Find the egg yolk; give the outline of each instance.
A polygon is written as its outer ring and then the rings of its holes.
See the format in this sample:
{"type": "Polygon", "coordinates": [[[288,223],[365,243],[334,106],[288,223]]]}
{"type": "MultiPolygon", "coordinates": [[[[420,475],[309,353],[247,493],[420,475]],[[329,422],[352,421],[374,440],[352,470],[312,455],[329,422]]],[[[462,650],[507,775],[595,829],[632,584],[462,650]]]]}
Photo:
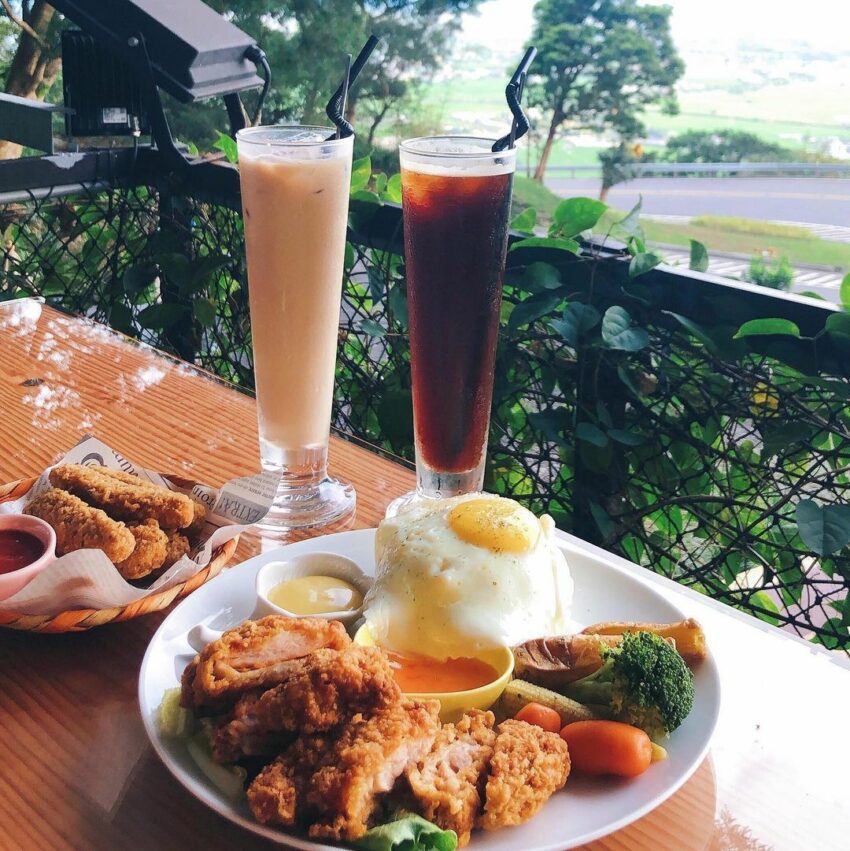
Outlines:
{"type": "Polygon", "coordinates": [[[448,513],[448,525],[460,539],[470,544],[498,552],[521,553],[533,548],[540,533],[540,528],[537,518],[528,510],[507,499],[471,499],[458,504],[448,513]]]}
{"type": "Polygon", "coordinates": [[[403,692],[411,694],[428,694],[464,691],[481,687],[492,682],[499,676],[495,668],[482,660],[469,657],[449,658],[443,661],[424,656],[404,655],[391,651],[386,651],[396,680],[403,692]]]}

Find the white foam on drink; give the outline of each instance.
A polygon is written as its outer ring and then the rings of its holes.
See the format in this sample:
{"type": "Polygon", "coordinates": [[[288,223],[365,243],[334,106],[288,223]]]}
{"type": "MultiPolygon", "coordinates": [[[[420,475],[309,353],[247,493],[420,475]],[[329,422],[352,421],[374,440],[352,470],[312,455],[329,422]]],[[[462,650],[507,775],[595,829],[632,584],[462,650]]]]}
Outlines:
{"type": "Polygon", "coordinates": [[[293,144],[314,143],[326,139],[325,134],[314,131],[301,131],[286,137],[286,144],[293,144]]]}
{"type": "Polygon", "coordinates": [[[239,149],[239,160],[283,165],[288,164],[301,164],[336,159],[351,158],[351,150],[330,148],[317,146],[313,147],[283,149],[270,146],[256,146],[256,150],[245,151],[243,147],[239,149]]]}
{"type": "Polygon", "coordinates": [[[402,144],[400,151],[400,161],[403,170],[436,176],[455,177],[483,177],[513,173],[515,169],[515,151],[511,150],[495,153],[491,151],[492,139],[470,139],[445,137],[412,140],[402,144]]]}
{"type": "Polygon", "coordinates": [[[444,165],[431,162],[411,161],[402,154],[401,165],[403,170],[435,176],[454,177],[485,177],[513,173],[515,169],[515,162],[493,161],[488,163],[474,162],[466,163],[461,160],[454,160],[449,164],[444,165]]]}
{"type": "Polygon", "coordinates": [[[336,140],[327,138],[334,133],[333,128],[272,126],[246,129],[237,133],[237,142],[240,159],[274,162],[289,161],[298,162],[351,156],[351,143],[346,140],[336,140]]]}

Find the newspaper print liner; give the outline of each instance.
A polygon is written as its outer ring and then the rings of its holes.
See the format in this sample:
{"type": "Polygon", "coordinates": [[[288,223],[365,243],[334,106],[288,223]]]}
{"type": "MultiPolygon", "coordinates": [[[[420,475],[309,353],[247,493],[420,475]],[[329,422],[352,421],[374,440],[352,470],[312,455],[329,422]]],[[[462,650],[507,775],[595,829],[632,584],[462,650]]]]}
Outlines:
{"type": "MultiPolygon", "coordinates": [[[[264,517],[270,507],[278,482],[277,474],[266,473],[231,480],[218,489],[177,476],[169,476],[137,466],[115,450],[93,437],[87,436],[56,463],[98,464],[137,475],[143,479],[195,497],[204,503],[208,510],[206,526],[194,555],[183,557],[146,588],[139,588],[125,581],[100,550],[80,550],[59,558],[16,594],[0,603],[0,626],[45,632],[78,631],[113,621],[124,620],[164,608],[218,574],[235,552],[239,534],[264,517]]],[[[21,513],[29,500],[49,486],[50,466],[36,477],[0,486],[0,514],[21,513]]]]}

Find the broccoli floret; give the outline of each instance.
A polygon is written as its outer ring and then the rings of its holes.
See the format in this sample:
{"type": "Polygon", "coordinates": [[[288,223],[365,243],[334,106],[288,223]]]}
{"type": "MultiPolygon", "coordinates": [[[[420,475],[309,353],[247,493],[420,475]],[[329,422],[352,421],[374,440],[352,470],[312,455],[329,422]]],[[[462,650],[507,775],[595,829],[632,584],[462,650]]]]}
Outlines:
{"type": "Polygon", "coordinates": [[[666,641],[657,635],[647,632],[625,633],[622,643],[614,647],[601,649],[604,665],[594,673],[565,687],[562,691],[567,696],[582,703],[600,706],[608,710],[614,719],[642,728],[653,739],[664,738],[681,724],[692,709],[694,698],[693,676],[681,657],[666,641]]]}

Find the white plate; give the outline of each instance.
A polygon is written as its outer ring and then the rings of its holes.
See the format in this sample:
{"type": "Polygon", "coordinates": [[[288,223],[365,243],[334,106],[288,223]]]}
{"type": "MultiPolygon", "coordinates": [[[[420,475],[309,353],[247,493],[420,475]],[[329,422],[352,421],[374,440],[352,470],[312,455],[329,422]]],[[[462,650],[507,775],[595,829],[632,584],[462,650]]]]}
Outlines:
{"type": "MultiPolygon", "coordinates": [[[[339,849],[258,824],[244,802],[233,805],[208,781],[189,756],[182,741],[160,737],[155,724],[155,714],[165,690],[178,685],[181,672],[194,655],[185,637],[189,629],[203,621],[218,629],[228,629],[250,616],[255,604],[254,582],[258,569],[266,563],[313,551],[337,552],[353,559],[370,575],[374,574],[373,544],[374,530],[359,530],[315,538],[260,555],[226,571],[191,594],[169,614],[151,640],[141,667],[139,689],[140,707],[146,731],[157,754],[180,783],[212,809],[250,831],[298,849],[339,849]]],[[[691,714],[667,742],[668,760],[653,765],[644,775],[631,781],[593,780],[571,776],[564,791],[555,795],[534,819],[522,826],[490,832],[475,832],[469,847],[476,851],[563,851],[616,831],[658,806],[688,779],[706,755],[719,710],[720,696],[719,674],[712,658],[695,671],[696,700],[691,714]]],[[[568,560],[575,584],[573,618],[583,625],[606,620],[670,622],[686,616],[637,575],[564,541],[558,541],[568,560]]]]}

